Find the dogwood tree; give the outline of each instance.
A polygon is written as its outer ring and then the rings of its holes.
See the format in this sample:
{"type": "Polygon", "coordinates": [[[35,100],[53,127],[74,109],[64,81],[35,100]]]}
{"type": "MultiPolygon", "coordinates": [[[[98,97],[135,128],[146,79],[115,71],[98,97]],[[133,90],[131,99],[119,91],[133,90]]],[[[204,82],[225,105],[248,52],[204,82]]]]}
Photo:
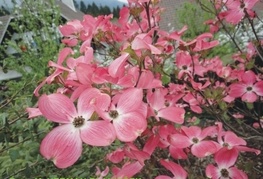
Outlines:
{"type": "Polygon", "coordinates": [[[40,116],[59,124],[47,134],[40,146],[40,153],[48,160],[52,160],[55,166],[59,168],[67,168],[75,164],[81,156],[83,143],[88,144],[84,147],[95,146],[110,146],[118,142],[117,148],[106,156],[106,160],[111,162],[104,171],[98,169],[97,176],[101,178],[108,174],[113,178],[129,178],[135,176],[149,178],[185,178],[195,176],[205,176],[211,178],[248,178],[247,174],[235,165],[241,152],[252,152],[258,155],[260,150],[248,147],[246,142],[242,137],[254,137],[262,140],[262,115],[261,111],[263,91],[262,68],[254,59],[261,56],[262,42],[258,39],[250,43],[246,50],[237,47],[238,53],[234,55],[232,64],[224,65],[219,56],[210,57],[206,54],[220,43],[213,39],[213,33],[223,28],[225,23],[235,26],[245,19],[252,21],[257,17],[252,8],[258,0],[248,1],[244,0],[212,1],[212,11],[216,17],[209,23],[213,31],[204,33],[187,41],[182,38],[187,26],[178,31],[168,32],[160,30],[158,24],[162,10],[158,5],[158,1],[148,0],[128,0],[130,6],[121,8],[120,17],[117,23],[112,23],[112,15],[93,17],[85,14],[82,21],[74,20],[60,26],[60,31],[64,37],[62,42],[65,46],[60,52],[57,60],[48,62],[49,67],[55,70],[35,89],[34,93],[39,99],[37,108],[27,108],[30,118],[40,116]],[[109,63],[101,63],[101,59],[95,59],[93,44],[104,44],[109,45],[109,63]],[[49,94],[42,94],[42,86],[54,83],[59,85],[55,93],[49,94]],[[191,168],[190,160],[197,162],[206,161],[198,166],[202,169],[195,171],[196,167],[191,168]],[[237,128],[243,129],[243,125],[248,127],[250,132],[242,133],[237,128]],[[245,117],[240,126],[236,121],[237,116],[245,117]],[[246,120],[247,115],[250,121],[246,120]]]}

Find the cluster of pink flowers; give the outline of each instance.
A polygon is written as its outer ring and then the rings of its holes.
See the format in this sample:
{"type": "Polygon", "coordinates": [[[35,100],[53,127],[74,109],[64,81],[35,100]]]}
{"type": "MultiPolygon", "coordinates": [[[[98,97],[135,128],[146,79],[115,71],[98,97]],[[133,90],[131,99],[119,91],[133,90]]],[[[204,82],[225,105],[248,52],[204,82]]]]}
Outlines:
{"type": "MultiPolygon", "coordinates": [[[[30,118],[42,115],[48,120],[59,124],[43,140],[40,147],[41,154],[48,160],[52,160],[58,168],[66,168],[74,164],[81,157],[83,143],[93,146],[109,146],[116,140],[121,141],[124,145],[108,155],[107,159],[115,164],[124,163],[122,168],[115,167],[111,168],[114,177],[132,177],[141,171],[145,165],[145,161],[150,159],[156,150],[166,150],[171,155],[158,159],[161,165],[172,173],[175,178],[187,178],[187,172],[183,167],[176,163],[174,159],[186,159],[191,155],[198,158],[213,156],[216,166],[210,163],[206,168],[205,174],[210,178],[247,178],[246,174],[235,166],[239,151],[250,151],[259,155],[260,151],[246,147],[246,142],[232,132],[223,130],[222,123],[218,122],[212,126],[203,128],[193,125],[189,122],[190,116],[203,113],[204,109],[222,104],[231,104],[237,99],[252,103],[263,98],[263,79],[251,70],[246,68],[246,64],[256,55],[255,49],[246,59],[240,53],[234,58],[240,63],[236,66],[224,66],[219,57],[209,58],[203,56],[203,52],[208,50],[218,45],[218,41],[213,39],[213,34],[205,33],[190,41],[184,41],[181,37],[187,28],[169,33],[158,29],[159,16],[162,10],[158,5],[157,1],[147,0],[129,0],[129,7],[123,7],[120,13],[120,17],[117,23],[112,22],[112,15],[93,17],[85,14],[82,21],[74,20],[60,27],[63,37],[62,42],[65,46],[60,52],[56,62],[50,61],[48,66],[54,70],[34,91],[35,96],[40,96],[37,108],[27,108],[30,118]],[[93,45],[100,45],[107,44],[109,53],[109,64],[102,63],[102,59],[95,59],[93,45]],[[55,93],[39,95],[42,85],[56,83],[60,86],[55,93]],[[163,65],[172,59],[172,72],[166,72],[163,65]],[[143,143],[138,146],[136,142],[139,137],[143,143]],[[168,83],[163,82],[167,76],[168,83]]],[[[223,5],[228,7],[220,16],[235,24],[239,22],[246,13],[254,17],[250,11],[256,1],[229,1],[223,5]],[[232,16],[238,12],[238,16],[232,16]]],[[[98,169],[97,175],[103,178],[109,171],[108,167],[102,172],[98,169]]],[[[157,179],[172,178],[160,174],[157,179]]]]}

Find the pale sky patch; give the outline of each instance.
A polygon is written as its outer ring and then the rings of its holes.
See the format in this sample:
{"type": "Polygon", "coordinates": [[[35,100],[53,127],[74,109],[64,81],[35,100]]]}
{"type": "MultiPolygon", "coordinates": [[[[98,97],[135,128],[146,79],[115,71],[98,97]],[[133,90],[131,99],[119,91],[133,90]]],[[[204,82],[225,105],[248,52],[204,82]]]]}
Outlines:
{"type": "Polygon", "coordinates": [[[128,4],[126,3],[128,3],[127,0],[118,0],[120,2],[128,4]]]}

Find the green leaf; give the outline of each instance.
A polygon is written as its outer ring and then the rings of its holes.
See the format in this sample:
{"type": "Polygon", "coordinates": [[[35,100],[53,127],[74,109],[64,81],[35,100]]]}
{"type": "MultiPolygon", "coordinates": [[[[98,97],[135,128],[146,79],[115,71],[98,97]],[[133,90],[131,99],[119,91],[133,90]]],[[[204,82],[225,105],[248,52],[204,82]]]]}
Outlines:
{"type": "Polygon", "coordinates": [[[227,110],[227,106],[228,107],[226,103],[227,102],[221,101],[220,100],[219,105],[220,109],[224,111],[227,110]]]}
{"type": "Polygon", "coordinates": [[[0,113],[0,121],[2,121],[3,123],[7,120],[5,120],[8,115],[7,113],[0,113]]]}
{"type": "Polygon", "coordinates": [[[171,79],[168,75],[163,75],[162,77],[162,81],[163,85],[165,85],[169,83],[170,83],[171,79]]]}
{"type": "Polygon", "coordinates": [[[19,151],[14,149],[10,149],[9,151],[9,155],[12,162],[13,162],[18,158],[20,157],[19,151]]]}
{"type": "Polygon", "coordinates": [[[249,110],[253,109],[254,107],[253,103],[248,103],[247,101],[246,105],[249,110]]]}
{"type": "Polygon", "coordinates": [[[31,170],[28,164],[27,162],[26,167],[24,171],[24,173],[27,178],[30,178],[31,176],[31,170]]]}
{"type": "Polygon", "coordinates": [[[194,123],[193,125],[197,125],[202,121],[198,118],[197,118],[194,123]]]}

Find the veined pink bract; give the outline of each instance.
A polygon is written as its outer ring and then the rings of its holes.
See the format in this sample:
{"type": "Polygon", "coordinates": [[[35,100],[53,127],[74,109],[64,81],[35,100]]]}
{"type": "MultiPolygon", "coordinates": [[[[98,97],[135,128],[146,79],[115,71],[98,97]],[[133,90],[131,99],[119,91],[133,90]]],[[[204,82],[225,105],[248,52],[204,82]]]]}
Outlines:
{"type": "Polygon", "coordinates": [[[59,123],[61,124],[52,130],[43,140],[40,147],[41,154],[46,158],[52,160],[57,167],[62,168],[68,167],[74,164],[80,156],[82,151],[82,142],[95,146],[108,146],[115,140],[116,136],[113,126],[110,122],[104,120],[90,121],[90,119],[94,111],[94,105],[101,108],[105,108],[110,101],[109,96],[100,92],[98,89],[90,88],[83,92],[78,99],[77,111],[72,101],[67,97],[61,94],[42,95],[39,100],[39,109],[44,117],[51,121],[59,123]]]}

